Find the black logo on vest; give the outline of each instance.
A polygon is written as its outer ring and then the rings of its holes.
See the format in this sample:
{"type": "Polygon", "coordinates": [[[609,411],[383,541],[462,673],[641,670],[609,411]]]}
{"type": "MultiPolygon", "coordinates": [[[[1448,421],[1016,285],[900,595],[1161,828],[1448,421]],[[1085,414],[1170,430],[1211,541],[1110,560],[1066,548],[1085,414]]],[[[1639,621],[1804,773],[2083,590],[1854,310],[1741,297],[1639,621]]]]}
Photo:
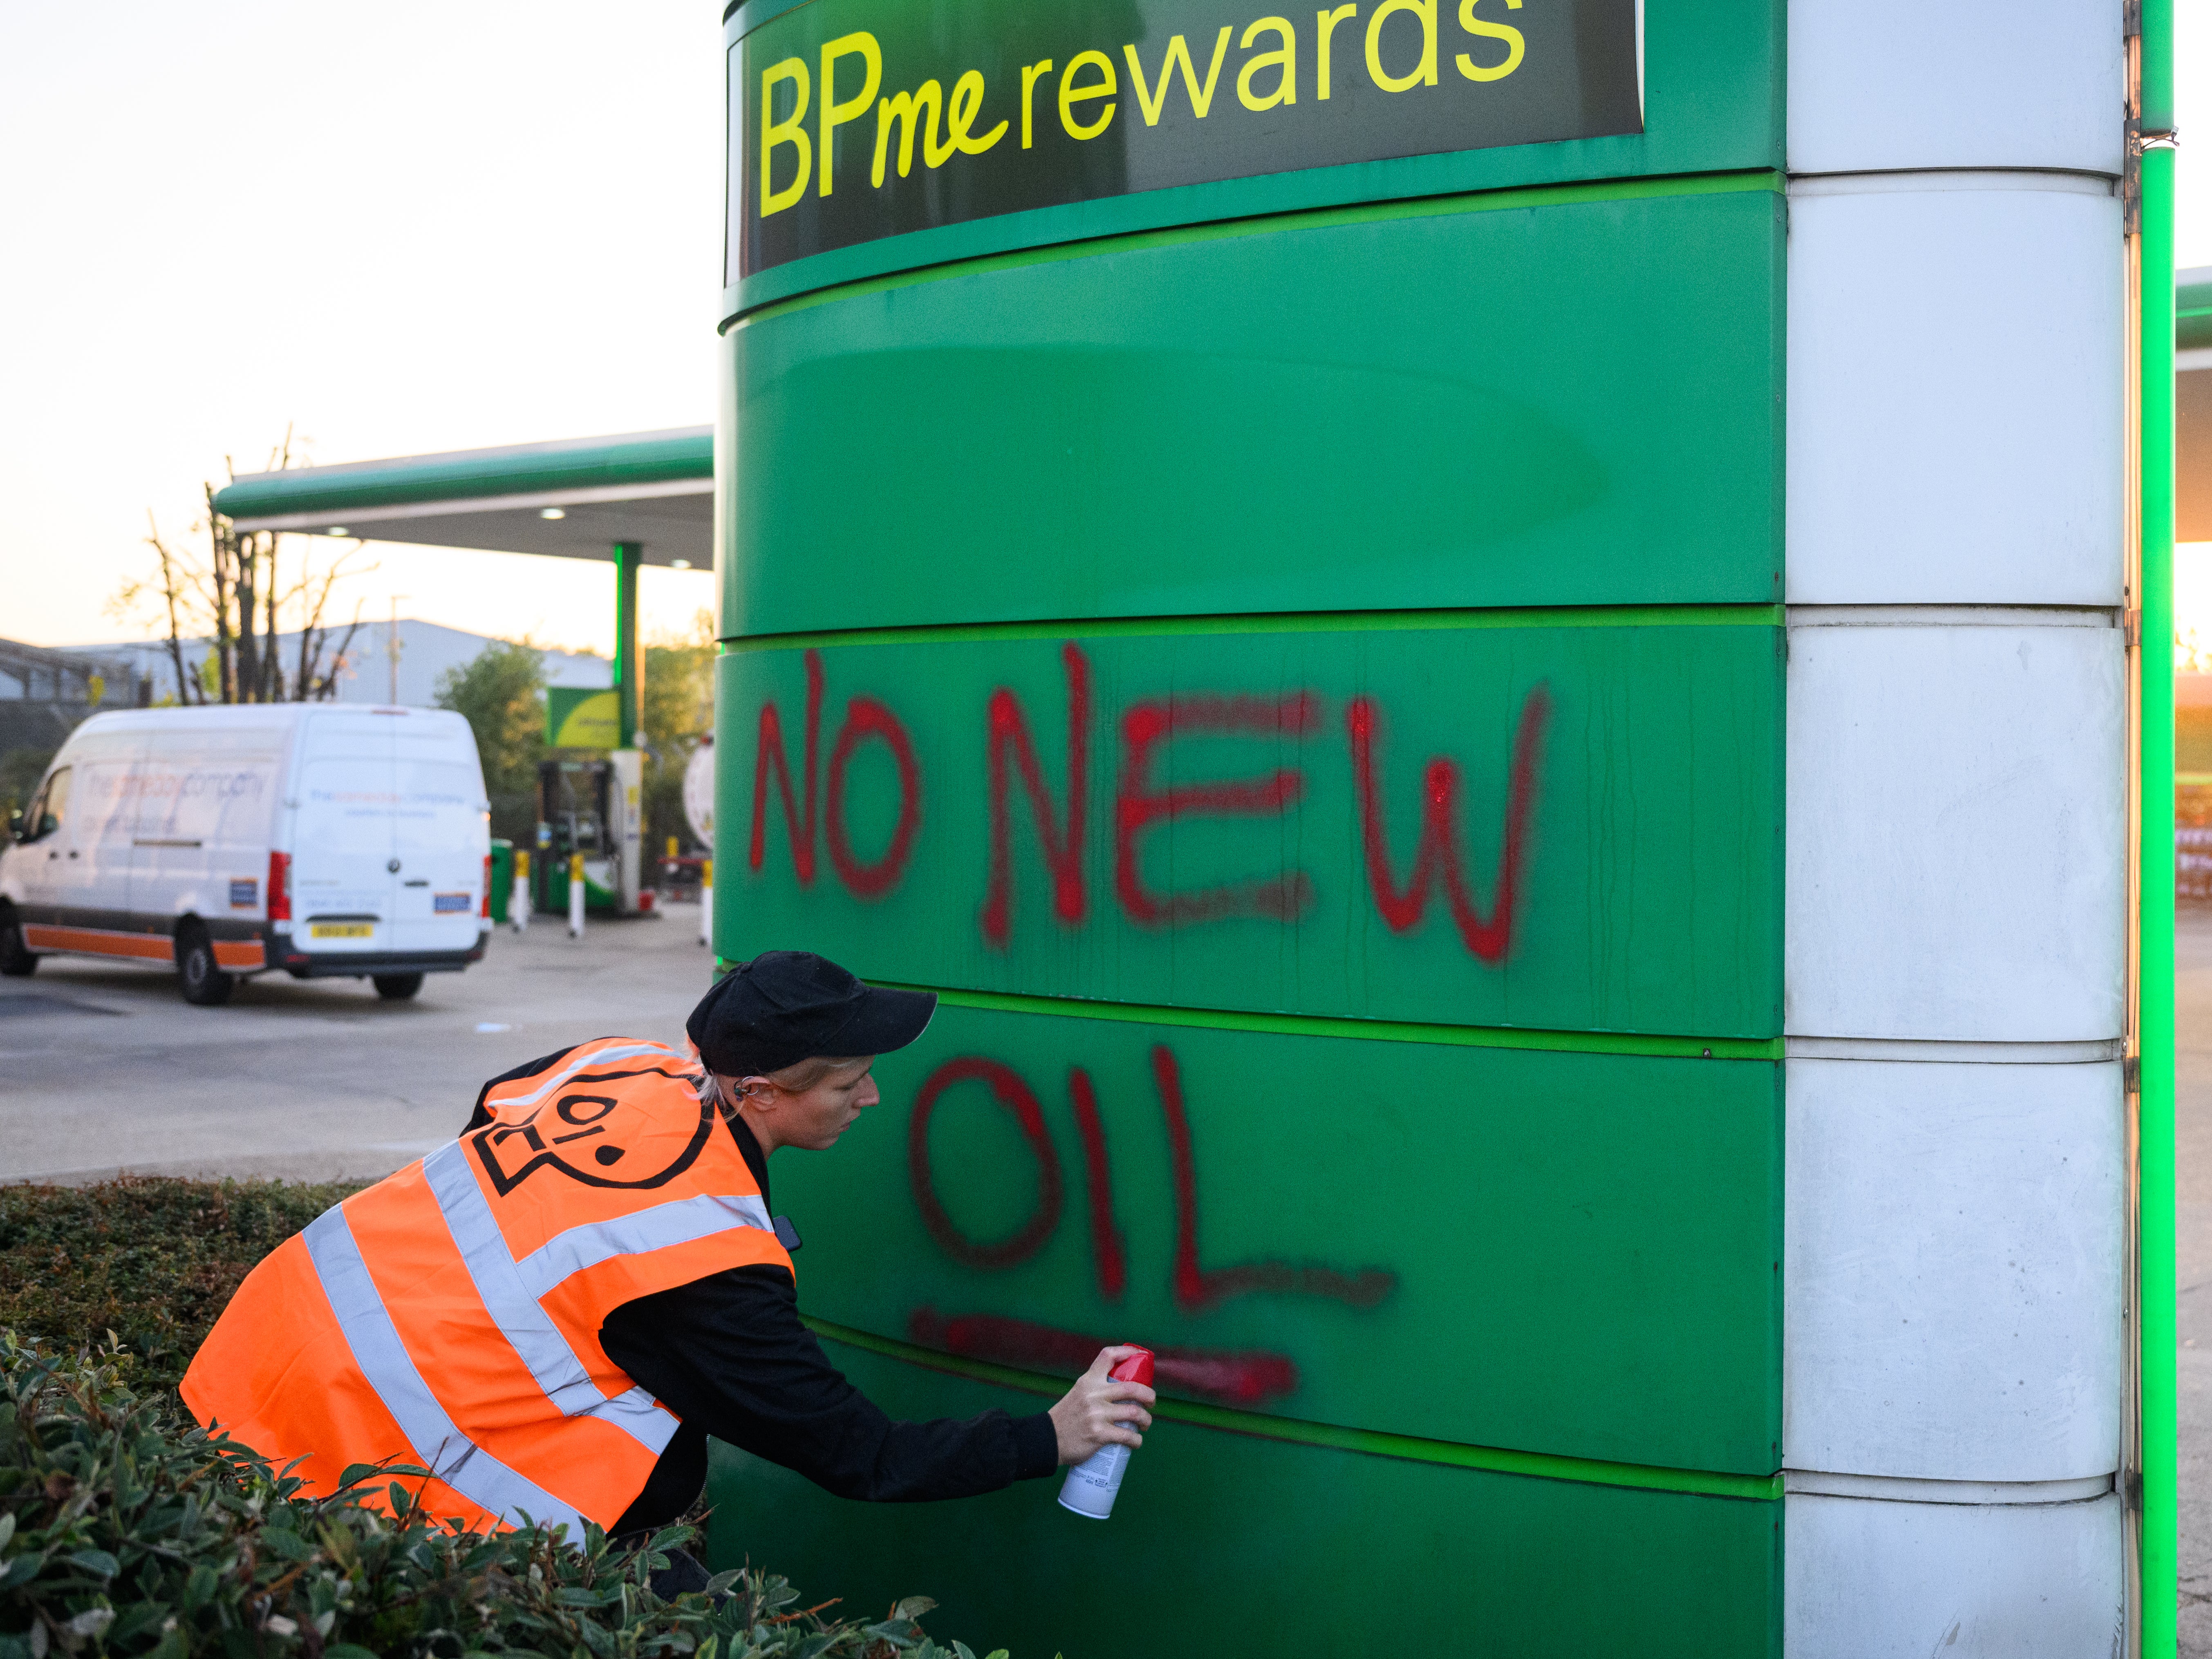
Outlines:
{"type": "Polygon", "coordinates": [[[619,1175],[607,1173],[631,1154],[631,1142],[649,1127],[647,1109],[634,1095],[628,1103],[616,1097],[584,1091],[592,1085],[654,1074],[688,1085],[689,1080],[654,1067],[636,1071],[581,1075],[574,1080],[575,1091],[563,1093],[549,1109],[543,1104],[518,1122],[495,1122],[467,1139],[501,1198],[538,1171],[550,1169],[582,1184],[605,1188],[647,1189],[659,1187],[691,1166],[705,1146],[717,1116],[711,1097],[698,1102],[699,1122],[687,1142],[665,1167],[649,1173],[633,1170],[619,1175]],[[581,1166],[586,1154],[598,1170],[581,1166]]]}

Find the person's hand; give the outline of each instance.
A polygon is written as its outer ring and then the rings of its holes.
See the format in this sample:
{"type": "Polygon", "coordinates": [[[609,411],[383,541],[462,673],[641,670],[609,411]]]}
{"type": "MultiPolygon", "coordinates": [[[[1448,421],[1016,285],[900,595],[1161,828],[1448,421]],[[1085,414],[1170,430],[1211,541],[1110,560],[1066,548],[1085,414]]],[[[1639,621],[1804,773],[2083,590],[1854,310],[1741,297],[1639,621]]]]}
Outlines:
{"type": "Polygon", "coordinates": [[[1066,1466],[1081,1462],[1107,1443],[1119,1443],[1133,1448],[1142,1445],[1141,1430],[1151,1426],[1152,1418],[1146,1407],[1157,1399],[1154,1389],[1139,1382],[1115,1380],[1108,1375],[1112,1367],[1140,1351],[1131,1346],[1115,1346],[1103,1348],[1090,1369],[1049,1412],[1056,1433],[1060,1464],[1066,1466]]]}

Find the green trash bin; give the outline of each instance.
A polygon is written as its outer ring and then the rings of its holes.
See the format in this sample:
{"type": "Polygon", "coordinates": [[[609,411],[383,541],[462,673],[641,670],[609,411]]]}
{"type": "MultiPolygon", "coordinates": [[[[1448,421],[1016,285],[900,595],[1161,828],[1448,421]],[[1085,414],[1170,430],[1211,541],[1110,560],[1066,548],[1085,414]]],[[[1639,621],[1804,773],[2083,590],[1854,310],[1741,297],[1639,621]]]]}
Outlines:
{"type": "Polygon", "coordinates": [[[501,838],[490,840],[489,915],[495,924],[506,924],[509,919],[509,901],[513,888],[514,851],[512,842],[501,838]]]}

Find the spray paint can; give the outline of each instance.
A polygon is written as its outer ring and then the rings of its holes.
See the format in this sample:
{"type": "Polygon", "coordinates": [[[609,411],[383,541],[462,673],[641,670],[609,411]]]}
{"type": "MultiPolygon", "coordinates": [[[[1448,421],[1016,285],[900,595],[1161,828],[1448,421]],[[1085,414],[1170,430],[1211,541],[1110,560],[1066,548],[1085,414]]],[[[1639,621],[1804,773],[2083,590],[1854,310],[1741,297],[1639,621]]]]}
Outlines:
{"type": "MultiPolygon", "coordinates": [[[[1064,1508],[1085,1517],[1104,1520],[1109,1516],[1133,1449],[1119,1443],[1108,1443],[1067,1472],[1058,1501],[1064,1508]]],[[[1115,1380],[1135,1382],[1149,1387],[1154,1381],[1154,1356],[1151,1351],[1141,1348],[1114,1366],[1109,1375],[1115,1380]]]]}

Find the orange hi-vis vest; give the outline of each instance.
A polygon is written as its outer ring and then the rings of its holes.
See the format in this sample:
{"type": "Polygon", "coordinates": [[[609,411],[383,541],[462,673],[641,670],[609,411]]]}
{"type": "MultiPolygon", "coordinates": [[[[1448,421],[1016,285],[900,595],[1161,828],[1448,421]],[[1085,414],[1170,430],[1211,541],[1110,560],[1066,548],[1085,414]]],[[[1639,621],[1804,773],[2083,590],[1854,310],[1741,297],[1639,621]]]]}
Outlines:
{"type": "Polygon", "coordinates": [[[586,1518],[609,1528],[640,1494],[679,1421],[607,1358],[599,1331],[617,1305],[737,1266],[792,1263],[696,1057],[654,1042],[606,1037],[566,1051],[533,1074],[491,1085],[480,1104],[492,1120],[333,1207],[253,1268],[194,1358],[179,1390],[198,1421],[218,1426],[281,1468],[295,1458],[310,1495],[334,1489],[347,1466],[393,1460],[430,1470],[420,1502],[473,1529],[565,1522],[578,1541],[586,1518]]]}

